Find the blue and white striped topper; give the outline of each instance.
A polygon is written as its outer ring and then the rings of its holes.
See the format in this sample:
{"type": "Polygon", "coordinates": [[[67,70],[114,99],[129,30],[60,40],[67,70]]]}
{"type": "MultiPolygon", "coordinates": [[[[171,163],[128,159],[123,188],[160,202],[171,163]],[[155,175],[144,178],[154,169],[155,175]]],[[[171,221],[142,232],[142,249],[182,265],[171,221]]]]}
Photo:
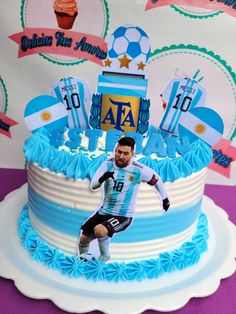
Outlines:
{"type": "Polygon", "coordinates": [[[179,121],[179,126],[178,128],[180,137],[187,136],[192,143],[198,139],[203,140],[206,144],[210,146],[214,146],[221,138],[223,134],[224,128],[223,121],[216,111],[209,108],[203,107],[199,107],[191,109],[182,116],[179,121]]]}
{"type": "Polygon", "coordinates": [[[25,109],[24,115],[25,123],[29,130],[33,133],[42,127],[46,128],[50,132],[54,130],[64,130],[67,124],[68,118],[67,111],[63,104],[56,98],[52,96],[46,95],[42,95],[32,99],[27,105],[25,109]]]}

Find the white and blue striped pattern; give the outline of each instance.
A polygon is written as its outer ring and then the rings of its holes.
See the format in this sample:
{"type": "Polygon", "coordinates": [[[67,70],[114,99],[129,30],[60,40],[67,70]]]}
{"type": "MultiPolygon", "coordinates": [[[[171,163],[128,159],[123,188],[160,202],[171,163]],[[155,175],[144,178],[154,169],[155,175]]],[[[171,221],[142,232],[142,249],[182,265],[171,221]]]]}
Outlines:
{"type": "MultiPolygon", "coordinates": [[[[190,210],[195,217],[196,211],[190,209],[193,204],[197,204],[202,199],[206,174],[206,169],[203,170],[188,177],[172,183],[167,182],[166,187],[172,204],[176,205],[166,213],[162,209],[160,201],[154,189],[147,184],[140,184],[139,192],[137,196],[136,215],[132,225],[123,232],[117,234],[114,238],[115,243],[111,247],[111,253],[113,258],[124,259],[140,257],[148,257],[176,248],[190,239],[195,229],[195,222],[191,225],[194,220],[188,212],[190,210]],[[158,237],[153,240],[147,240],[135,241],[135,236],[140,239],[146,234],[149,227],[153,229],[158,230],[156,225],[152,219],[147,220],[147,217],[151,218],[156,217],[155,222],[160,221],[160,233],[167,232],[167,237],[158,237]],[[180,228],[179,224],[190,224],[188,228],[178,233],[172,233],[172,226],[180,228]],[[128,235],[125,236],[126,232],[133,232],[133,236],[132,242],[127,243],[128,235]],[[142,234],[142,236],[133,231],[137,227],[142,234]],[[175,215],[178,211],[180,215],[184,209],[182,217],[175,215]],[[169,220],[169,226],[167,229],[165,219],[169,220]],[[121,241],[123,236],[125,237],[124,242],[121,241]]],[[[89,187],[90,185],[90,180],[68,180],[65,176],[56,174],[47,169],[43,169],[35,165],[30,163],[28,169],[28,181],[32,189],[40,198],[48,201],[48,203],[41,203],[41,206],[30,210],[30,215],[32,223],[34,227],[42,238],[51,244],[63,250],[72,254],[76,254],[78,241],[78,230],[77,225],[81,224],[97,210],[102,198],[102,188],[96,192],[92,192],[89,187]],[[39,217],[44,206],[50,206],[45,210],[44,219],[47,215],[47,223],[39,217]],[[59,212],[64,213],[63,218],[56,218],[59,212]],[[51,224],[54,223],[58,223],[57,227],[51,224]],[[77,224],[74,220],[76,216],[77,224]],[[51,215],[55,215],[55,219],[51,215]]],[[[32,195],[31,202],[31,206],[37,202],[32,195]]]]}
{"type": "Polygon", "coordinates": [[[42,95],[32,99],[27,105],[25,109],[24,116],[25,122],[29,130],[33,132],[37,131],[39,128],[44,127],[49,131],[58,130],[64,130],[67,123],[68,117],[67,112],[63,104],[57,98],[50,96],[46,95],[42,95]]]}
{"type": "Polygon", "coordinates": [[[205,91],[201,85],[196,81],[190,78],[178,78],[173,80],[169,83],[164,91],[161,95],[163,99],[167,101],[167,107],[165,111],[164,115],[160,123],[160,128],[165,131],[176,134],[178,133],[178,129],[179,119],[189,110],[196,107],[205,105],[205,99],[206,95],[205,91]]]}
{"type": "MultiPolygon", "coordinates": [[[[181,232],[191,226],[196,220],[199,215],[201,206],[201,199],[196,202],[185,207],[177,208],[173,207],[172,210],[164,214],[161,212],[157,212],[137,214],[133,223],[132,226],[125,231],[115,236],[113,240],[114,243],[134,243],[140,241],[148,241],[172,235],[181,232]]],[[[80,229],[85,220],[89,218],[89,212],[82,210],[84,209],[77,210],[59,205],[58,204],[47,200],[42,197],[33,190],[29,184],[28,192],[30,208],[39,221],[54,229],[55,231],[69,235],[69,236],[78,237],[80,233],[80,229]]]]}
{"type": "Polygon", "coordinates": [[[146,98],[147,88],[147,79],[132,77],[117,76],[99,75],[98,80],[98,93],[103,94],[131,96],[146,98]]]}
{"type": "Polygon", "coordinates": [[[132,163],[125,168],[120,168],[116,166],[114,161],[108,161],[107,164],[107,171],[114,171],[114,180],[112,179],[106,180],[103,188],[104,190],[103,194],[104,196],[102,206],[99,210],[99,214],[109,214],[128,217],[133,217],[135,211],[136,199],[140,181],[141,181],[141,171],[142,169],[136,166],[132,163]],[[116,184],[123,187],[121,189],[115,188],[116,184]]]}
{"type": "Polygon", "coordinates": [[[91,93],[88,87],[86,82],[82,79],[75,77],[65,77],[55,83],[52,87],[50,93],[59,99],[63,103],[67,110],[68,116],[68,127],[71,129],[76,128],[89,129],[88,117],[86,107],[86,101],[90,101],[91,97],[91,93]]]}

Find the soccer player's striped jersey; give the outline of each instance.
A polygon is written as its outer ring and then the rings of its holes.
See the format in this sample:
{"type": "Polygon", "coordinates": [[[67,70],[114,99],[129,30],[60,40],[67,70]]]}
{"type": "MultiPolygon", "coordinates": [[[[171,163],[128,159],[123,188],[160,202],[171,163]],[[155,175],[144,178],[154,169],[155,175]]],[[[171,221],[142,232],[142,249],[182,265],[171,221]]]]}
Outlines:
{"type": "Polygon", "coordinates": [[[67,110],[68,116],[68,127],[71,129],[76,128],[89,129],[88,117],[87,110],[86,102],[89,104],[92,98],[92,94],[89,88],[87,83],[84,79],[77,77],[65,77],[54,83],[50,90],[50,95],[58,98],[65,106],[67,110]]]}
{"type": "Polygon", "coordinates": [[[146,166],[139,163],[132,159],[129,165],[123,168],[116,166],[114,158],[110,158],[103,163],[98,169],[94,175],[91,182],[91,187],[93,190],[99,188],[101,185],[98,180],[106,171],[114,172],[113,177],[106,180],[103,184],[103,200],[102,205],[98,211],[101,214],[108,214],[128,217],[132,217],[134,216],[137,194],[140,182],[150,182],[154,175],[158,180],[154,187],[161,195],[162,199],[166,198],[167,196],[164,186],[160,177],[153,170],[146,166]]]}
{"type": "Polygon", "coordinates": [[[178,125],[180,117],[186,112],[190,109],[197,107],[204,107],[206,98],[206,92],[204,88],[195,80],[191,78],[175,78],[169,82],[164,90],[161,95],[162,99],[167,102],[167,106],[164,114],[160,123],[160,129],[174,134],[178,134],[178,125]]]}

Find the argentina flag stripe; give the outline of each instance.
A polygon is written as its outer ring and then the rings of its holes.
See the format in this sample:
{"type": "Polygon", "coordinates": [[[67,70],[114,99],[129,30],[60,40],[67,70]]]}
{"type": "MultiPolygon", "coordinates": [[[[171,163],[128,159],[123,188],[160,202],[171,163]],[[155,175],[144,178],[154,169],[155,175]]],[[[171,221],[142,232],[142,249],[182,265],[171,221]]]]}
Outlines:
{"type": "Polygon", "coordinates": [[[98,80],[98,93],[104,94],[108,94],[125,95],[129,96],[146,97],[147,89],[147,79],[131,78],[115,76],[107,76],[99,75],[98,80]]]}

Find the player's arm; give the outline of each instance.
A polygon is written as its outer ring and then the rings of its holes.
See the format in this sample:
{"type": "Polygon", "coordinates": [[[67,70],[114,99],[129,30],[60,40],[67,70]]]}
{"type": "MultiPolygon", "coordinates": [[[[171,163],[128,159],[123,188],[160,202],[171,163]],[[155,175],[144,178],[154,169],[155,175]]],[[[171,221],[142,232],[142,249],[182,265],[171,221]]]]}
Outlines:
{"type": "Polygon", "coordinates": [[[92,179],[90,184],[90,188],[93,190],[97,190],[98,189],[102,186],[103,182],[110,178],[114,179],[113,174],[115,173],[111,171],[107,171],[107,161],[106,161],[102,163],[95,173],[92,179]]]}
{"type": "Polygon", "coordinates": [[[151,169],[147,167],[145,167],[143,179],[143,181],[147,182],[147,183],[155,188],[160,195],[161,196],[163,209],[166,211],[169,209],[170,205],[169,199],[164,185],[160,176],[151,169]]]}
{"type": "Polygon", "coordinates": [[[167,211],[169,209],[170,205],[170,204],[166,190],[163,183],[161,179],[157,174],[153,174],[152,179],[148,182],[147,183],[155,188],[161,196],[162,200],[162,205],[164,210],[167,211]]]}

